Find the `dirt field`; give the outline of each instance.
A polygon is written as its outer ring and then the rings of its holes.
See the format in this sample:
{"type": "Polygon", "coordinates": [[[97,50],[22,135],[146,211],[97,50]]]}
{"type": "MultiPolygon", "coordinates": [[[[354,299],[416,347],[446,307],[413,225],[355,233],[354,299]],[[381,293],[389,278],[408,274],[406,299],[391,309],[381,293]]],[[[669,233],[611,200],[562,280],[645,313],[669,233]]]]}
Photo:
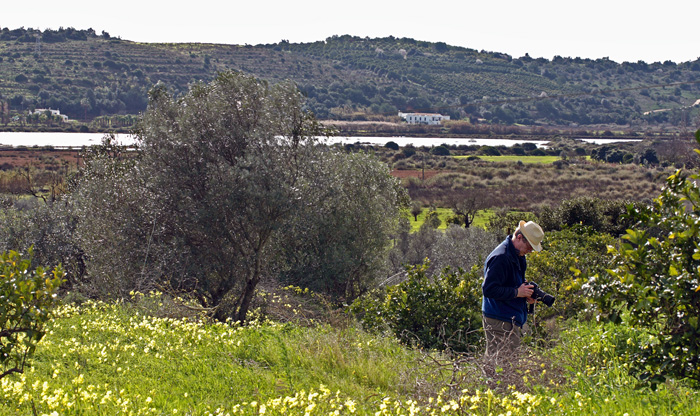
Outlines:
{"type": "Polygon", "coordinates": [[[37,149],[19,149],[0,149],[0,170],[12,170],[10,169],[32,166],[37,168],[50,170],[65,167],[71,169],[75,169],[80,162],[79,150],[59,150],[37,149]]]}

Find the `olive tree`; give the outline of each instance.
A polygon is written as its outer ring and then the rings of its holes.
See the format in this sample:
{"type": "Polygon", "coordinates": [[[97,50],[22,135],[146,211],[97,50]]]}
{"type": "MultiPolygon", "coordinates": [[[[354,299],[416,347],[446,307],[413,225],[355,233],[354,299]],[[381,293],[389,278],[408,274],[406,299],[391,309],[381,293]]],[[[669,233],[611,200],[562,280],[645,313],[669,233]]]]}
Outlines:
{"type": "Polygon", "coordinates": [[[282,246],[284,250],[283,269],[280,274],[284,281],[331,295],[335,299],[350,301],[371,287],[378,277],[386,276],[388,272],[386,260],[391,246],[391,239],[398,227],[401,210],[407,208],[409,199],[407,193],[398,180],[390,175],[388,166],[372,155],[363,152],[349,153],[330,149],[317,152],[313,166],[314,172],[309,179],[312,191],[289,223],[282,246]]]}
{"type": "Polygon", "coordinates": [[[81,209],[81,237],[86,249],[86,264],[95,277],[121,291],[166,283],[175,288],[195,293],[204,306],[213,308],[218,319],[231,316],[240,321],[245,319],[257,285],[264,276],[273,276],[278,268],[278,245],[273,244],[285,230],[284,224],[306,203],[312,190],[309,171],[321,128],[302,108],[302,96],[291,83],[270,84],[236,73],[221,73],[210,84],[194,84],[184,96],[174,97],[160,84],[149,93],[149,105],[135,132],[138,148],[133,154],[115,158],[108,153],[88,162],[88,172],[77,186],[75,198],[81,209]]]}

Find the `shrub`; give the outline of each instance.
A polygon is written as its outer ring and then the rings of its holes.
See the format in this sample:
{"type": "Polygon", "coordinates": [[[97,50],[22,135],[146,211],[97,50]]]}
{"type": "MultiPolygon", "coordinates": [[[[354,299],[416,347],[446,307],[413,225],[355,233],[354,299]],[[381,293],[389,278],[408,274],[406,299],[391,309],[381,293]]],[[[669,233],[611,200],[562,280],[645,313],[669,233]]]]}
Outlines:
{"type": "Polygon", "coordinates": [[[350,311],[357,316],[366,330],[378,332],[388,328],[396,337],[406,344],[431,349],[464,351],[473,350],[481,341],[481,277],[478,268],[474,267],[470,271],[445,269],[438,275],[431,278],[426,272],[429,265],[426,263],[422,265],[409,267],[407,280],[397,285],[382,289],[356,300],[350,307],[350,311]]]}
{"type": "Polygon", "coordinates": [[[17,251],[4,252],[0,256],[0,330],[0,362],[4,366],[0,378],[12,373],[22,373],[27,360],[34,352],[38,343],[45,334],[44,325],[49,319],[51,309],[54,305],[56,299],[55,295],[58,288],[63,281],[64,272],[59,265],[50,272],[42,266],[31,269],[32,257],[32,250],[29,249],[26,257],[21,256],[17,251]]]}
{"type": "Polygon", "coordinates": [[[392,141],[390,141],[386,143],[384,147],[397,151],[399,150],[399,146],[396,142],[392,141]]]}
{"type": "MultiPolygon", "coordinates": [[[[636,328],[647,330],[647,336],[629,340],[627,345],[640,378],[655,385],[668,377],[685,378],[700,386],[700,323],[697,313],[700,301],[700,188],[697,183],[700,173],[686,177],[679,170],[667,179],[667,184],[659,197],[654,200],[652,206],[629,213],[640,222],[622,237],[623,242],[619,248],[610,247],[610,251],[614,256],[614,265],[607,272],[591,278],[589,286],[605,316],[614,321],[623,321],[636,328]]],[[[700,130],[695,135],[700,144],[700,130]]]]}
{"type": "Polygon", "coordinates": [[[543,244],[543,251],[528,255],[527,279],[536,282],[542,290],[555,296],[556,301],[552,308],[539,306],[537,310],[539,318],[545,319],[557,316],[565,318],[575,317],[590,305],[588,299],[584,294],[582,288],[586,281],[585,277],[604,271],[610,264],[610,256],[606,255],[608,245],[614,244],[614,238],[607,234],[597,232],[591,228],[579,225],[560,231],[546,232],[543,244]]]}
{"type": "Polygon", "coordinates": [[[426,217],[425,221],[423,225],[425,227],[432,227],[430,228],[436,229],[440,227],[442,223],[442,221],[439,217],[439,215],[437,211],[431,209],[426,215],[426,217]]]}
{"type": "Polygon", "coordinates": [[[446,147],[441,145],[431,149],[430,152],[431,154],[439,156],[449,156],[450,154],[450,150],[446,147]]]}
{"type": "Polygon", "coordinates": [[[502,209],[497,211],[494,215],[489,218],[486,228],[490,231],[495,233],[504,239],[508,234],[512,234],[521,220],[526,221],[534,221],[541,225],[534,214],[527,212],[528,213],[513,211],[506,209],[502,209]]]}
{"type": "Polygon", "coordinates": [[[579,225],[588,226],[599,232],[604,232],[615,236],[622,235],[634,222],[624,215],[627,210],[627,205],[632,204],[632,201],[618,200],[608,200],[586,196],[564,200],[558,207],[554,208],[545,207],[540,213],[540,225],[546,230],[560,230],[568,226],[579,225]]]}

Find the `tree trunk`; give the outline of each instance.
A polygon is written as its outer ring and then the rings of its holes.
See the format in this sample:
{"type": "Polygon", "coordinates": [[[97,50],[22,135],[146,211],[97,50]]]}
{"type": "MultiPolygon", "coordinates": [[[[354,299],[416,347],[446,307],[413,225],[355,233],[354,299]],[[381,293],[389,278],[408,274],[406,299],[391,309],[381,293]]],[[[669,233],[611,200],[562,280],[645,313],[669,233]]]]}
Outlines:
{"type": "Polygon", "coordinates": [[[240,299],[236,319],[240,324],[244,323],[248,311],[254,295],[256,287],[260,279],[260,254],[256,253],[256,257],[251,278],[247,279],[245,287],[240,299]]]}
{"type": "Polygon", "coordinates": [[[256,287],[260,277],[255,277],[248,280],[245,287],[244,292],[241,299],[239,308],[237,313],[236,320],[241,324],[245,322],[245,319],[254,295],[256,287]]]}

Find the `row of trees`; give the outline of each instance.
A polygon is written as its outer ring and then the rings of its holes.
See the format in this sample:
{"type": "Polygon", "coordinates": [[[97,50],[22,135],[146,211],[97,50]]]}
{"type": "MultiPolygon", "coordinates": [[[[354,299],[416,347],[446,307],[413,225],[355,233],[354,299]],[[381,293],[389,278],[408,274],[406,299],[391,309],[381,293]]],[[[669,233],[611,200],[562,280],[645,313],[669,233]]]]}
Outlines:
{"type": "MultiPolygon", "coordinates": [[[[61,42],[65,42],[69,40],[80,41],[86,41],[90,38],[94,38],[98,36],[93,28],[84,30],[71,27],[65,28],[61,27],[56,30],[49,29],[41,30],[23,27],[16,29],[9,29],[6,27],[0,30],[0,40],[24,42],[36,42],[37,38],[44,42],[50,43],[61,42]]],[[[111,37],[107,32],[102,31],[102,37],[109,40],[111,37]]]]}

